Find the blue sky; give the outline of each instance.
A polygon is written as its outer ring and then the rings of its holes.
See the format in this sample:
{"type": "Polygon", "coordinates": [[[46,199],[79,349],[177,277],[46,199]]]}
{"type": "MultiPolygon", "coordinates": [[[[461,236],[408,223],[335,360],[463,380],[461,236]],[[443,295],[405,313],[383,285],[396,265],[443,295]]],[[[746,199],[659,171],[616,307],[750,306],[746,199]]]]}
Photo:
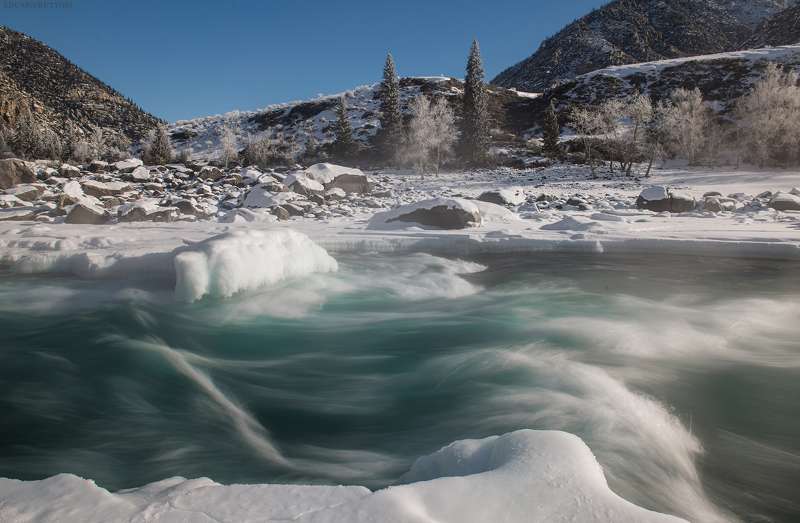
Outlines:
{"type": "Polygon", "coordinates": [[[93,0],[54,0],[72,4],[67,8],[14,7],[0,3],[0,23],[38,38],[141,105],[146,110],[169,121],[225,112],[236,109],[254,109],[270,104],[337,92],[379,80],[386,51],[393,51],[400,75],[462,75],[471,38],[480,40],[488,80],[503,69],[531,54],[542,40],[576,18],[602,4],[605,0],[464,0],[408,0],[388,2],[377,0],[221,0],[217,1],[93,0]]]}

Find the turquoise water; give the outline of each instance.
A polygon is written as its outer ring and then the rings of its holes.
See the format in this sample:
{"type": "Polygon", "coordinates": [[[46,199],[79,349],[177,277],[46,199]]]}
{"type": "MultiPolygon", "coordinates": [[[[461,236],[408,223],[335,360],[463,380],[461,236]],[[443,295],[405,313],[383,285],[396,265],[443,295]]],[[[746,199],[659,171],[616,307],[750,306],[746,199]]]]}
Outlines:
{"type": "Polygon", "coordinates": [[[800,280],[795,263],[711,258],[548,254],[486,257],[463,262],[419,254],[402,256],[338,256],[341,271],[227,299],[183,304],[174,302],[169,282],[133,276],[129,281],[85,281],[68,277],[0,275],[0,476],[34,480],[65,471],[92,478],[109,490],[137,486],[171,476],[208,477],[222,483],[281,482],[363,484],[375,488],[398,482],[413,460],[457,439],[483,437],[524,428],[565,430],[582,436],[603,466],[612,489],[639,505],[701,521],[797,521],[800,517],[800,410],[800,280]]]}

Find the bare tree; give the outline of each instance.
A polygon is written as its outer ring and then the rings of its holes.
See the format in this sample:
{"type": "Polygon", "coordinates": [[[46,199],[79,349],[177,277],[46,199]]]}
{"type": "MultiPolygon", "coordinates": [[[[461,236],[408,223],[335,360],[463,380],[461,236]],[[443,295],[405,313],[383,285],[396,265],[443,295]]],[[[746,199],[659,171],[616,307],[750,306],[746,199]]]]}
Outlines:
{"type": "Polygon", "coordinates": [[[235,160],[238,156],[238,150],[236,144],[236,137],[233,128],[233,122],[227,120],[223,125],[220,131],[221,159],[224,163],[225,168],[229,167],[229,163],[235,160]]]}
{"type": "Polygon", "coordinates": [[[653,119],[654,115],[654,110],[652,102],[649,96],[638,93],[626,102],[625,112],[630,121],[631,125],[628,130],[625,150],[626,162],[624,168],[627,175],[631,175],[633,165],[639,157],[642,138],[653,119]]]}

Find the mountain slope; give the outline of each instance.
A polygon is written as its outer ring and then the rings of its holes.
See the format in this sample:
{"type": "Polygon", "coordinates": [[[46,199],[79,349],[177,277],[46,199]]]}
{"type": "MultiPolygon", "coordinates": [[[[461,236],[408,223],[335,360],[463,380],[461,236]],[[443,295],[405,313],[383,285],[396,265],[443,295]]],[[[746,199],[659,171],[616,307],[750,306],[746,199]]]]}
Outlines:
{"type": "Polygon", "coordinates": [[[763,21],[751,38],[746,41],[742,47],[747,48],[770,46],[775,46],[795,44],[800,42],[800,4],[782,11],[763,21]]]}
{"type": "Polygon", "coordinates": [[[11,124],[22,110],[30,109],[36,120],[60,134],[64,132],[66,125],[70,123],[87,132],[99,127],[115,133],[120,132],[134,141],[142,137],[159,123],[158,119],[142,110],[132,102],[110,87],[76,66],[56,51],[44,44],[22,33],[0,26],[0,123],[11,124]]]}
{"type": "MultiPolygon", "coordinates": [[[[243,148],[251,139],[280,136],[301,151],[308,145],[311,136],[317,145],[331,143],[334,139],[335,110],[341,96],[347,98],[348,114],[355,139],[364,144],[370,143],[380,127],[379,116],[379,84],[363,86],[347,92],[306,101],[300,101],[274,105],[256,111],[236,112],[176,122],[169,127],[173,143],[178,150],[189,150],[195,158],[214,158],[221,153],[220,138],[224,127],[232,128],[238,148],[243,148]]],[[[509,133],[506,137],[518,134],[535,125],[534,114],[531,109],[538,101],[530,95],[490,85],[488,103],[493,127],[509,133]]],[[[411,77],[400,79],[401,108],[406,112],[408,104],[413,97],[420,94],[442,97],[450,102],[457,116],[461,113],[461,98],[463,94],[463,81],[445,77],[411,77]]],[[[494,141],[502,142],[505,137],[501,136],[494,141]]]]}
{"type": "Polygon", "coordinates": [[[492,82],[496,85],[530,91],[540,91],[594,70],[610,66],[688,56],[709,54],[739,49],[741,42],[749,38],[762,20],[797,2],[796,0],[615,0],[570,24],[552,37],[544,41],[537,52],[526,59],[499,74],[492,82]]]}

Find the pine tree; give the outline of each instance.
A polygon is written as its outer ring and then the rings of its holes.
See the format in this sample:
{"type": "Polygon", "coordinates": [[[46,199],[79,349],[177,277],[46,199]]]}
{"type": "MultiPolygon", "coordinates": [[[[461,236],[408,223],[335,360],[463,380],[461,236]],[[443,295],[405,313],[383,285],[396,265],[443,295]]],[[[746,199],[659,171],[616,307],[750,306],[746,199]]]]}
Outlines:
{"type": "Polygon", "coordinates": [[[403,123],[400,104],[399,82],[393,58],[390,52],[386,58],[380,90],[381,116],[381,135],[380,144],[382,156],[387,159],[393,158],[402,143],[403,137],[403,123]]]}
{"type": "Polygon", "coordinates": [[[347,103],[344,95],[340,100],[337,110],[337,122],[335,128],[335,140],[333,144],[333,153],[337,159],[344,160],[351,160],[355,153],[356,145],[352,135],[352,129],[347,114],[347,103]]]}
{"type": "Polygon", "coordinates": [[[145,145],[143,153],[143,159],[145,163],[152,165],[163,165],[169,163],[173,156],[173,152],[170,139],[165,126],[160,125],[157,130],[152,130],[149,137],[148,141],[145,145]]]}
{"type": "Polygon", "coordinates": [[[560,126],[553,99],[551,100],[543,122],[543,150],[549,157],[559,158],[562,154],[562,150],[559,142],[560,136],[560,126]]]}
{"type": "Polygon", "coordinates": [[[463,111],[463,123],[462,146],[467,157],[474,163],[481,164],[487,159],[490,142],[490,132],[486,90],[484,82],[484,72],[478,42],[473,39],[467,66],[464,88],[463,111]]]}

